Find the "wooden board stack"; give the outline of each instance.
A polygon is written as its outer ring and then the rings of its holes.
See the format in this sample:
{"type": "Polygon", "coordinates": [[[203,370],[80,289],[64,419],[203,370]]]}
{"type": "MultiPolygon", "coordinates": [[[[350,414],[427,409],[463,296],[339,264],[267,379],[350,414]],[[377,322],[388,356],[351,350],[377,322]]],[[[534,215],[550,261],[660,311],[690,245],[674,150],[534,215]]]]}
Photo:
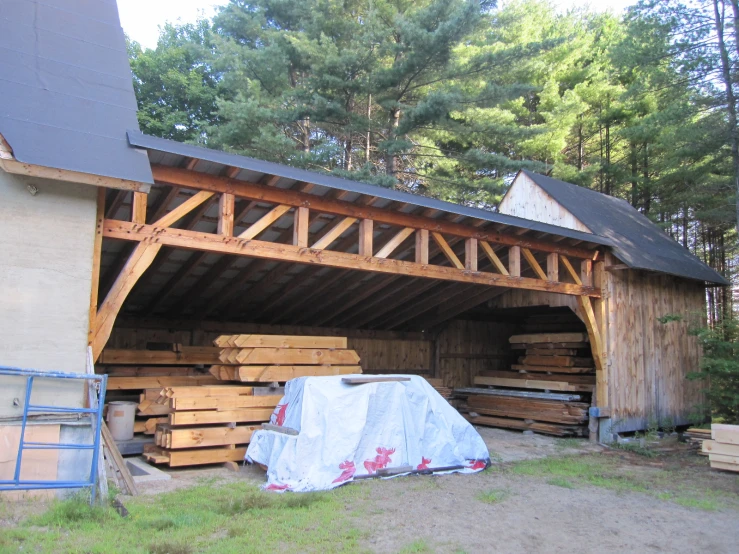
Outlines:
{"type": "Polygon", "coordinates": [[[704,440],[702,444],[702,449],[709,457],[711,468],[725,470],[735,472],[739,472],[739,425],[712,424],[711,429],[711,434],[712,440],[704,440]]]}
{"type": "Polygon", "coordinates": [[[362,373],[357,352],[347,348],[347,337],[260,335],[245,334],[241,335],[223,335],[214,340],[214,345],[219,348],[219,363],[211,366],[210,371],[215,378],[221,381],[235,381],[255,383],[284,382],[297,377],[342,375],[362,373]]]}
{"type": "Polygon", "coordinates": [[[496,395],[470,394],[467,400],[467,410],[478,417],[468,415],[468,419],[476,424],[534,431],[562,436],[585,436],[591,395],[595,387],[595,371],[586,333],[574,332],[570,333],[539,333],[510,336],[511,349],[524,351],[510,370],[482,371],[473,379],[476,387],[494,387],[502,393],[496,395]],[[516,391],[541,391],[555,393],[578,393],[575,400],[552,399],[519,395],[505,396],[505,390],[516,391]]]}
{"type": "Polygon", "coordinates": [[[711,429],[688,428],[684,435],[687,443],[691,446],[697,449],[699,454],[708,456],[708,453],[703,452],[702,447],[703,441],[711,439],[711,429]]]}
{"type": "Polygon", "coordinates": [[[144,458],[154,463],[162,463],[175,467],[217,463],[242,460],[253,432],[263,422],[267,422],[282,395],[255,395],[253,386],[215,386],[169,387],[147,390],[142,396],[142,401],[139,405],[139,413],[145,415],[157,414],[155,429],[155,445],[145,449],[144,458]]]}
{"type": "Polygon", "coordinates": [[[449,387],[445,387],[443,384],[443,379],[439,378],[432,378],[426,377],[426,379],[429,383],[444,399],[448,400],[452,397],[453,389],[449,387]]]}

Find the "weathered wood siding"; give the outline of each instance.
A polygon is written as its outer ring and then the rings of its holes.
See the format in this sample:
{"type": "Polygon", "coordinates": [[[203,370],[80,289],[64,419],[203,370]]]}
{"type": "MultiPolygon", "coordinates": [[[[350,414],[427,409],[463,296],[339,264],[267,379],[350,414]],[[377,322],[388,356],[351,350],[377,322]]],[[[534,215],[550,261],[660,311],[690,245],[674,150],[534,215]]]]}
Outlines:
{"type": "Polygon", "coordinates": [[[452,322],[438,337],[438,351],[439,375],[447,387],[472,387],[474,377],[484,370],[508,369],[515,359],[508,340],[516,331],[515,325],[504,323],[495,323],[457,320],[452,322]]]}
{"type": "Polygon", "coordinates": [[[690,326],[705,320],[705,290],[701,284],[665,275],[626,270],[608,273],[607,282],[608,367],[609,397],[614,430],[627,430],[642,429],[653,423],[666,424],[685,424],[691,422],[690,416],[702,401],[700,382],[687,380],[688,373],[699,370],[700,352],[697,338],[689,334],[690,326]],[[659,318],[672,314],[682,316],[682,321],[660,323],[659,318]]]}
{"type": "Polygon", "coordinates": [[[524,174],[520,173],[514,181],[499,207],[500,213],[551,224],[579,231],[590,233],[591,231],[570,212],[562,206],[540,187],[524,174]]]}

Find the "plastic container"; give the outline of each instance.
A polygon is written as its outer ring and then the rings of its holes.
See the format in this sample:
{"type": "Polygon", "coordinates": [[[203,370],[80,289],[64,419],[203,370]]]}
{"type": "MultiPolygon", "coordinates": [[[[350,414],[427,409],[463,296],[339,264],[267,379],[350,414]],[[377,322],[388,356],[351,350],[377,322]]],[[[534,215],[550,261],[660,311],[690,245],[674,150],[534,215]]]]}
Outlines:
{"type": "Polygon", "coordinates": [[[134,423],[137,406],[137,403],[125,401],[113,401],[108,404],[107,421],[113,439],[117,441],[125,441],[133,439],[134,433],[134,423]]]}

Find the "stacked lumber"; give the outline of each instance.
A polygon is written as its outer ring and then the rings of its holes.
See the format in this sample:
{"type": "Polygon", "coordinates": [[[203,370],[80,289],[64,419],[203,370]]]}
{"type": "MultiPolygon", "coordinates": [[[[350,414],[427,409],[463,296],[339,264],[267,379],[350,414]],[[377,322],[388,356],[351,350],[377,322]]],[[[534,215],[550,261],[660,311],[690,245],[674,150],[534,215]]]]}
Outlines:
{"type": "Polygon", "coordinates": [[[281,394],[265,395],[256,394],[253,386],[232,386],[220,384],[216,386],[177,386],[146,390],[141,396],[139,415],[159,414],[153,426],[154,445],[145,448],[144,456],[149,462],[177,467],[238,461],[242,460],[253,432],[260,427],[261,422],[267,422],[281,398],[281,394]]]}
{"type": "Polygon", "coordinates": [[[285,382],[296,377],[342,375],[362,373],[357,352],[347,348],[347,337],[263,335],[243,334],[241,335],[222,335],[215,339],[214,344],[219,350],[217,363],[209,368],[213,377],[221,381],[235,381],[255,383],[285,382]]]}
{"type": "Polygon", "coordinates": [[[684,433],[687,444],[697,449],[699,454],[704,455],[708,455],[702,451],[702,445],[705,440],[711,440],[711,429],[688,428],[684,433]]]}
{"type": "Polygon", "coordinates": [[[739,425],[712,424],[711,429],[711,434],[712,440],[704,440],[702,444],[702,449],[709,457],[711,468],[725,470],[735,472],[739,472],[739,425]]]}
{"type": "Polygon", "coordinates": [[[452,397],[453,393],[453,389],[449,387],[445,387],[443,384],[443,379],[437,378],[427,378],[426,379],[429,383],[444,399],[448,400],[452,397]]]}
{"type": "Polygon", "coordinates": [[[564,333],[532,333],[512,336],[509,340],[512,349],[523,351],[509,369],[480,372],[473,380],[475,387],[493,387],[500,394],[488,395],[468,391],[466,409],[469,413],[468,418],[476,424],[517,429],[528,429],[538,432],[562,436],[581,436],[586,434],[590,399],[595,387],[595,370],[586,332],[568,332],[564,333]],[[579,393],[572,397],[548,393],[579,393]],[[534,394],[514,394],[528,391],[534,394]]]}

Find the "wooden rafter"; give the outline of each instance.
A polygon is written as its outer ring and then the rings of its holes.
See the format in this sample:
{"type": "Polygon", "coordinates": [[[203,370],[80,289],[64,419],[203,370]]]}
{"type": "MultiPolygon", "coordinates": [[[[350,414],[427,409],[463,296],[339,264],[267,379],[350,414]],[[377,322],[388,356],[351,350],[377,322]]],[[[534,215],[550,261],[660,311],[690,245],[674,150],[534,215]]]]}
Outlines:
{"type": "Polygon", "coordinates": [[[291,208],[290,206],[282,205],[278,205],[250,226],[244,231],[238,235],[238,238],[245,239],[253,239],[277,221],[281,217],[288,212],[291,208]]]}
{"type": "Polygon", "coordinates": [[[539,278],[543,280],[547,280],[547,275],[538,262],[531,251],[527,248],[522,248],[521,252],[531,268],[539,278]]]}
{"type": "Polygon", "coordinates": [[[415,230],[412,228],[404,228],[395,234],[374,256],[378,258],[388,258],[415,230]]]}
{"type": "Polygon", "coordinates": [[[225,192],[234,194],[239,197],[271,203],[311,209],[324,213],[362,219],[371,219],[378,223],[420,229],[467,238],[476,238],[494,243],[528,248],[546,252],[555,252],[578,258],[593,258],[595,251],[579,248],[493,231],[483,232],[472,226],[379,208],[359,205],[344,201],[327,198],[296,191],[269,187],[255,183],[154,164],[152,171],[157,182],[220,193],[225,192]]]}
{"type": "Polygon", "coordinates": [[[496,268],[498,272],[504,275],[509,275],[509,272],[505,265],[502,262],[493,248],[485,241],[480,241],[480,246],[488,259],[491,263],[496,268]]]}
{"type": "Polygon", "coordinates": [[[440,233],[432,232],[431,235],[434,241],[442,252],[443,252],[446,258],[452,265],[458,269],[464,269],[464,265],[459,259],[452,249],[449,244],[440,233]]]}
{"type": "Polygon", "coordinates": [[[431,329],[456,317],[461,314],[489,301],[490,300],[507,292],[507,289],[490,289],[480,291],[470,296],[461,302],[457,301],[449,302],[446,307],[442,307],[438,314],[430,319],[425,317],[417,322],[410,322],[407,328],[431,329]]]}
{"type": "Polygon", "coordinates": [[[340,219],[319,239],[310,248],[319,249],[326,249],[332,244],[348,229],[357,221],[355,218],[348,217],[340,219]]]}

